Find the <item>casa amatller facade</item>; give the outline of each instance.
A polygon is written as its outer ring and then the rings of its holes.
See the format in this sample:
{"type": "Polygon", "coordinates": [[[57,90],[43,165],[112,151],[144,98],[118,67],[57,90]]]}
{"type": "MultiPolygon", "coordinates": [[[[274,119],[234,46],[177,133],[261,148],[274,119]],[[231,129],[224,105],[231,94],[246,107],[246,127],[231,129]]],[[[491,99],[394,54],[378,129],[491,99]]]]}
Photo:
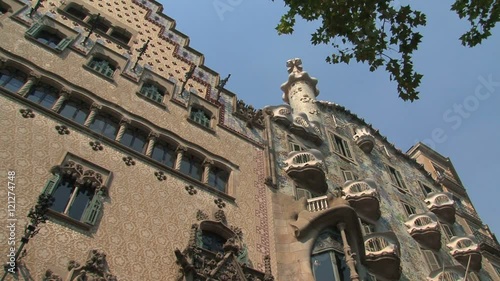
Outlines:
{"type": "Polygon", "coordinates": [[[318,81],[304,70],[300,58],[286,61],[288,75],[283,71],[283,104],[257,109],[245,103],[224,87],[227,80],[205,65],[203,54],[189,47],[189,38],[175,29],[175,21],[164,14],[160,3],[148,0],[74,0],[54,1],[0,0],[0,172],[2,180],[0,221],[5,225],[0,232],[0,262],[5,265],[2,280],[85,281],[134,281],[138,280],[193,281],[197,280],[284,281],[479,281],[500,281],[500,246],[494,235],[477,214],[451,161],[422,143],[416,144],[405,153],[397,148],[368,123],[340,105],[319,100],[318,81]]]}

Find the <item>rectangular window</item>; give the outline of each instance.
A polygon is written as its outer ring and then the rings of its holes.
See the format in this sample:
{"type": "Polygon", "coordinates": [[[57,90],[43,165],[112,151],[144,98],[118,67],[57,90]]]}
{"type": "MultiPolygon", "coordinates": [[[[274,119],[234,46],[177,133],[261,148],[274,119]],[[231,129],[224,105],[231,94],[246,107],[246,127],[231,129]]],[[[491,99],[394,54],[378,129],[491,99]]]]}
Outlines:
{"type": "Polygon", "coordinates": [[[161,142],[156,142],[153,149],[151,157],[157,161],[169,167],[173,167],[175,163],[176,159],[176,154],[175,150],[173,146],[167,143],[161,142]]]}
{"type": "Polygon", "coordinates": [[[363,234],[363,235],[367,235],[371,233],[375,232],[375,228],[372,224],[368,223],[365,222],[360,220],[361,226],[362,226],[363,234]]]}
{"type": "Polygon", "coordinates": [[[34,23],[26,32],[27,35],[33,39],[50,48],[59,52],[63,51],[71,42],[73,39],[68,37],[57,29],[44,25],[40,23],[34,23]]]}
{"type": "Polygon", "coordinates": [[[146,146],[147,140],[147,134],[146,134],[139,130],[135,128],[127,128],[120,141],[120,143],[125,144],[123,145],[127,146],[140,153],[144,153],[143,152],[146,146]]]}
{"type": "Polygon", "coordinates": [[[342,175],[344,179],[344,181],[353,181],[358,179],[357,175],[355,175],[352,171],[348,170],[345,170],[341,168],[342,175]]]}
{"type": "Polygon", "coordinates": [[[341,155],[347,158],[352,160],[352,155],[349,146],[348,142],[339,136],[335,135],[336,134],[331,134],[331,138],[334,146],[334,150],[336,153],[341,155]]]}
{"type": "Polygon", "coordinates": [[[394,168],[388,165],[386,165],[386,167],[389,173],[391,179],[391,183],[395,186],[399,188],[397,189],[403,193],[409,192],[405,184],[402,176],[400,172],[394,168]]]}
{"type": "Polygon", "coordinates": [[[434,191],[431,188],[419,181],[419,184],[421,188],[422,192],[425,198],[428,194],[434,191]]]}
{"type": "Polygon", "coordinates": [[[425,250],[423,249],[421,250],[429,267],[430,271],[433,271],[438,269],[442,267],[441,266],[439,259],[435,253],[430,250],[425,250]]]}
{"type": "Polygon", "coordinates": [[[78,157],[68,154],[62,164],[56,168],[53,177],[49,179],[44,188],[43,193],[50,195],[55,199],[50,209],[55,214],[59,214],[58,217],[64,218],[72,223],[77,222],[84,223],[88,225],[95,225],[102,207],[102,200],[106,193],[107,180],[109,176],[109,172],[99,167],[92,165],[78,157]]]}
{"type": "Polygon", "coordinates": [[[498,276],[499,278],[500,276],[500,266],[493,265],[494,269],[495,269],[496,273],[498,276]]]}
{"type": "Polygon", "coordinates": [[[442,223],[441,226],[443,230],[443,232],[448,240],[450,240],[454,235],[453,229],[449,225],[442,223]]]}
{"type": "Polygon", "coordinates": [[[305,149],[301,146],[298,144],[294,142],[290,141],[289,144],[289,149],[291,152],[294,151],[304,151],[305,149]]]}
{"type": "Polygon", "coordinates": [[[181,172],[197,180],[201,181],[203,172],[202,162],[203,162],[201,159],[195,156],[185,153],[182,157],[180,169],[180,173],[181,172]]]}
{"type": "Polygon", "coordinates": [[[222,192],[227,192],[227,187],[229,179],[229,173],[226,171],[217,167],[213,166],[209,169],[208,181],[208,185],[209,185],[222,192]]]}
{"type": "Polygon", "coordinates": [[[405,202],[402,202],[402,204],[407,215],[408,216],[415,214],[416,214],[416,208],[413,206],[405,202]]]}

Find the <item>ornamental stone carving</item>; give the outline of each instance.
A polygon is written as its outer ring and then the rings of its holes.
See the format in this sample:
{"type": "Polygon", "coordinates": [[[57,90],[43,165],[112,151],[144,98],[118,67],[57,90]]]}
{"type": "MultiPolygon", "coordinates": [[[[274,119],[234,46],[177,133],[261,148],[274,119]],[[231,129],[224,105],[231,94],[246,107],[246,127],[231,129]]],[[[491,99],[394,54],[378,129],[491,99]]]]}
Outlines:
{"type": "MultiPolygon", "coordinates": [[[[69,273],[67,277],[64,281],[117,281],[117,277],[111,274],[106,260],[106,254],[99,250],[91,250],[85,263],[81,265],[78,261],[72,260],[68,263],[68,269],[69,273]]],[[[63,279],[54,273],[50,269],[46,271],[43,281],[63,281],[63,279]]]]}
{"type": "Polygon", "coordinates": [[[257,110],[251,105],[247,105],[241,100],[237,100],[235,112],[234,110],[233,114],[234,116],[246,122],[248,127],[252,127],[255,126],[258,128],[263,129],[264,127],[263,113],[262,110],[257,110]]]}

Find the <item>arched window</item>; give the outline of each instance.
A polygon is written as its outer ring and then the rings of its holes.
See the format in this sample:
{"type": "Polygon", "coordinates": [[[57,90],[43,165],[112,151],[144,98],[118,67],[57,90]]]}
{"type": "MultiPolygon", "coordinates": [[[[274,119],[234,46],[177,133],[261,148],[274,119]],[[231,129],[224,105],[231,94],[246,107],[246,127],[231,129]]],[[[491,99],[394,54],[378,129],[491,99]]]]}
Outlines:
{"type": "Polygon", "coordinates": [[[327,229],[319,235],[315,242],[311,256],[311,265],[313,274],[316,281],[350,281],[350,272],[346,262],[343,250],[343,245],[340,233],[337,230],[327,229]]]}
{"type": "Polygon", "coordinates": [[[66,118],[74,121],[78,123],[83,125],[89,114],[89,110],[90,106],[87,104],[83,102],[76,100],[68,100],[66,101],[65,101],[61,108],[59,112],[60,115],[66,118]]]}
{"type": "Polygon", "coordinates": [[[176,159],[176,155],[175,148],[171,145],[165,142],[156,142],[153,149],[151,157],[155,160],[169,167],[173,167],[175,163],[176,159]]]}
{"type": "Polygon", "coordinates": [[[115,118],[111,116],[104,114],[99,114],[94,118],[93,122],[90,126],[90,129],[109,138],[113,140],[115,139],[118,131],[119,125],[115,118]]]}
{"type": "Polygon", "coordinates": [[[211,186],[222,192],[226,192],[226,188],[228,183],[229,177],[229,172],[226,171],[215,166],[213,166],[209,169],[208,184],[211,186]]]}
{"type": "Polygon", "coordinates": [[[123,144],[129,147],[138,152],[142,153],[146,144],[147,140],[147,134],[146,134],[142,131],[136,128],[127,128],[120,141],[123,144]]]}
{"type": "Polygon", "coordinates": [[[22,72],[15,69],[9,68],[5,69],[0,70],[0,87],[2,87],[12,92],[17,92],[25,83],[27,79],[27,75],[22,72]]]}
{"type": "Polygon", "coordinates": [[[52,108],[53,105],[58,98],[59,97],[58,90],[55,88],[47,84],[41,83],[35,87],[28,93],[27,98],[27,99],[39,104],[47,108],[52,108]]]}
{"type": "Polygon", "coordinates": [[[200,124],[205,127],[210,128],[210,117],[204,110],[196,108],[192,107],[194,108],[191,108],[190,117],[190,119],[200,124]]]}
{"type": "Polygon", "coordinates": [[[182,158],[180,169],[180,173],[181,172],[193,178],[201,181],[203,172],[202,161],[201,159],[195,156],[185,152],[182,158]]]}

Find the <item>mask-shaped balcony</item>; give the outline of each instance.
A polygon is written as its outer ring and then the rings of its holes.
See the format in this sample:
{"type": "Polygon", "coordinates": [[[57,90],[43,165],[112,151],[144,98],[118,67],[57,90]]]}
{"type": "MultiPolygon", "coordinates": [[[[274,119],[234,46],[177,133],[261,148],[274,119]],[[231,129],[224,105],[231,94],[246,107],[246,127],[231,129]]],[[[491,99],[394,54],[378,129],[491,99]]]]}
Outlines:
{"type": "Polygon", "coordinates": [[[469,266],[470,270],[478,272],[481,268],[481,263],[482,257],[479,245],[474,241],[474,237],[470,236],[460,237],[454,236],[446,246],[450,249],[450,254],[461,264],[465,267],[469,266]]]}
{"type": "Polygon", "coordinates": [[[344,199],[345,198],[349,203],[358,213],[367,218],[373,220],[378,220],[380,217],[379,195],[376,188],[376,184],[373,180],[369,179],[365,179],[364,181],[348,181],[344,184],[343,191],[345,195],[344,199]]]}
{"type": "Polygon", "coordinates": [[[365,236],[365,241],[366,265],[369,269],[369,271],[388,280],[399,280],[401,275],[400,258],[400,247],[399,242],[396,236],[393,232],[385,232],[383,233],[372,233],[365,236]]]}
{"type": "Polygon", "coordinates": [[[437,215],[440,218],[447,222],[451,223],[455,223],[455,210],[454,201],[451,199],[452,195],[446,192],[430,192],[425,200],[425,201],[430,211],[437,215]]]}
{"type": "Polygon", "coordinates": [[[327,191],[328,187],[326,183],[325,170],[323,162],[323,156],[321,152],[315,149],[311,149],[307,151],[294,151],[289,153],[288,158],[285,162],[285,172],[299,185],[315,193],[323,194],[327,191]]]}
{"type": "Polygon", "coordinates": [[[310,121],[306,114],[302,112],[292,113],[292,108],[288,105],[282,105],[278,106],[266,106],[263,111],[270,116],[272,120],[289,128],[290,132],[305,139],[309,140],[313,142],[317,145],[321,145],[323,143],[321,127],[319,123],[314,121],[310,121]]]}
{"type": "Polygon", "coordinates": [[[355,129],[356,133],[353,137],[354,140],[358,146],[362,150],[366,153],[370,153],[372,150],[375,144],[375,140],[374,138],[368,129],[364,127],[363,127],[355,129]]]}
{"type": "Polygon", "coordinates": [[[438,219],[434,213],[429,212],[424,214],[415,214],[410,216],[408,221],[405,222],[405,225],[408,229],[408,233],[418,242],[424,246],[431,249],[435,250],[439,250],[441,247],[441,235],[438,223],[438,219]]]}

